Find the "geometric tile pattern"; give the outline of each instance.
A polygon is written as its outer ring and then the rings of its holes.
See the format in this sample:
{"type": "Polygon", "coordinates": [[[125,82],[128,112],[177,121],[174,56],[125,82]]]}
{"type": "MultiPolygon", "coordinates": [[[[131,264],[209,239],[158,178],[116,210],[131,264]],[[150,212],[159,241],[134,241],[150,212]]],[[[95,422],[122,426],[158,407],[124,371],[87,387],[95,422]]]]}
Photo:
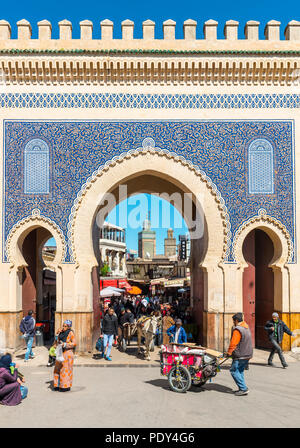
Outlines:
{"type": "MultiPolygon", "coordinates": [[[[83,185],[101,166],[124,153],[141,147],[145,138],[153,139],[157,148],[177,154],[203,170],[215,185],[224,201],[230,220],[230,227],[233,239],[242,223],[257,215],[259,209],[263,208],[267,214],[282,223],[290,235],[295,248],[294,139],[293,120],[176,120],[172,121],[150,120],[118,120],[54,121],[40,120],[5,120],[4,125],[4,178],[5,187],[3,201],[3,241],[4,245],[10,231],[17,222],[31,215],[33,209],[39,209],[41,214],[55,223],[63,233],[68,245],[68,224],[74,202],[83,185]],[[37,138],[47,143],[50,151],[50,177],[51,181],[49,194],[25,194],[23,178],[24,168],[24,150],[29,141],[37,138]],[[248,154],[251,143],[259,139],[266,140],[273,148],[273,188],[272,193],[249,194],[249,161],[248,154]]],[[[66,252],[65,262],[71,262],[71,254],[66,252]]],[[[233,255],[229,253],[227,262],[233,262],[233,255]]],[[[4,250],[2,258],[6,261],[4,250]]],[[[258,168],[257,173],[263,173],[258,168]]]]}
{"type": "Polygon", "coordinates": [[[300,108],[300,94],[142,94],[120,93],[8,93],[0,93],[0,107],[5,108],[97,108],[123,108],[156,109],[162,108],[173,109],[197,109],[216,108],[221,109],[232,108],[237,109],[246,108],[300,108]]]}

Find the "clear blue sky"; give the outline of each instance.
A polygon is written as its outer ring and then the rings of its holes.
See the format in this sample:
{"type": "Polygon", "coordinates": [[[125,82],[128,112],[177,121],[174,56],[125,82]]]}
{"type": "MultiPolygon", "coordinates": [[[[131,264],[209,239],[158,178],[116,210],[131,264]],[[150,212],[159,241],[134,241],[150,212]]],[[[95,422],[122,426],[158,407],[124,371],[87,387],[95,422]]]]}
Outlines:
{"type": "MultiPolygon", "coordinates": [[[[149,210],[150,212],[151,228],[156,231],[156,254],[164,254],[164,240],[167,236],[167,230],[171,227],[174,231],[174,237],[176,237],[178,242],[178,236],[184,234],[188,233],[188,229],[181,215],[174,207],[165,200],[152,196],[152,200],[150,194],[144,194],[142,195],[135,195],[130,200],[126,200],[127,204],[127,208],[126,239],[127,249],[138,250],[138,232],[142,230],[142,225],[138,225],[140,223],[142,224],[148,215],[149,210]]],[[[125,225],[121,222],[124,218],[122,212],[122,202],[109,214],[106,220],[111,223],[118,225],[125,225]]]]}
{"type": "Polygon", "coordinates": [[[177,21],[177,37],[182,38],[182,22],[190,17],[198,21],[198,38],[203,37],[203,22],[209,19],[216,19],[219,23],[219,38],[223,38],[223,28],[226,20],[232,19],[240,21],[240,37],[242,37],[245,23],[249,20],[257,20],[261,22],[261,36],[263,36],[263,29],[267,21],[274,19],[281,21],[282,25],[281,33],[291,19],[300,20],[300,0],[272,0],[230,1],[219,0],[211,1],[189,0],[184,1],[172,0],[154,0],[150,1],[132,0],[97,1],[93,0],[86,2],[75,0],[50,1],[30,0],[24,1],[16,0],[12,2],[2,1],[1,6],[0,19],[7,19],[12,25],[12,36],[16,38],[16,21],[25,18],[32,24],[33,32],[33,37],[37,37],[37,21],[44,19],[50,20],[53,27],[53,37],[58,38],[58,22],[66,18],[73,23],[73,38],[79,38],[79,21],[86,19],[94,21],[94,32],[95,38],[100,38],[100,21],[107,18],[115,22],[115,37],[120,37],[121,29],[121,22],[125,19],[132,19],[136,24],[135,37],[140,38],[142,30],[142,21],[149,19],[155,20],[157,27],[157,38],[162,38],[162,22],[169,18],[177,21]]]}
{"type": "MultiPolygon", "coordinates": [[[[127,205],[127,215],[124,222],[124,201],[112,210],[112,212],[107,216],[106,221],[116,225],[120,225],[125,228],[127,249],[138,250],[138,232],[142,230],[142,224],[150,210],[151,228],[156,231],[156,250],[157,254],[164,254],[164,240],[167,236],[167,229],[171,227],[174,231],[174,237],[178,240],[178,236],[184,234],[188,234],[188,228],[180,213],[170,204],[167,201],[147,194],[137,195],[126,201],[127,205]]],[[[56,245],[55,239],[51,238],[45,245],[56,245]]]]}

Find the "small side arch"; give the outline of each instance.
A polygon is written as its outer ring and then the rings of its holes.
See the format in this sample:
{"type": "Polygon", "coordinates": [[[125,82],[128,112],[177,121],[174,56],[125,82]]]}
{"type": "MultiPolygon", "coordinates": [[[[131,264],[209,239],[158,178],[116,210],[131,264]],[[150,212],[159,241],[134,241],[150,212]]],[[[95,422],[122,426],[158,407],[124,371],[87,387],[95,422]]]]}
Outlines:
{"type": "Polygon", "coordinates": [[[242,267],[247,265],[243,255],[243,243],[247,235],[254,229],[260,229],[266,232],[266,233],[272,240],[274,247],[274,256],[270,263],[270,267],[282,267],[286,264],[292,261],[293,253],[293,244],[289,233],[285,226],[278,220],[268,215],[265,210],[260,209],[257,215],[251,218],[242,225],[237,231],[233,240],[233,246],[232,250],[235,261],[242,267]]]}
{"type": "Polygon", "coordinates": [[[55,223],[55,222],[41,215],[39,209],[33,210],[31,215],[19,221],[11,230],[7,238],[5,250],[6,252],[7,258],[12,268],[21,268],[27,266],[27,264],[22,253],[22,245],[27,235],[33,230],[39,227],[49,231],[49,232],[55,239],[57,247],[54,261],[45,263],[50,269],[55,269],[64,261],[66,249],[66,242],[62,231],[55,223]]]}

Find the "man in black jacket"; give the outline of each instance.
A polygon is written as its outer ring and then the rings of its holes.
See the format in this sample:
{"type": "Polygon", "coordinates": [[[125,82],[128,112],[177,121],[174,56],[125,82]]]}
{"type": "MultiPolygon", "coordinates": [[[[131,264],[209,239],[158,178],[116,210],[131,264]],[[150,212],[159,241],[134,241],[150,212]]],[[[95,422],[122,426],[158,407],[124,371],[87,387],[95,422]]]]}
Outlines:
{"type": "Polygon", "coordinates": [[[117,336],[118,332],[118,321],[117,317],[114,313],[114,308],[110,307],[105,315],[103,319],[102,325],[103,337],[103,350],[102,357],[105,357],[106,360],[110,361],[112,360],[110,356],[113,342],[115,336],[117,336]],[[105,355],[105,351],[107,345],[106,357],[105,355]]]}
{"type": "Polygon", "coordinates": [[[294,336],[291,331],[284,322],[279,319],[278,313],[274,312],[272,315],[272,320],[268,320],[264,328],[268,333],[269,339],[273,346],[268,361],[268,365],[273,366],[273,359],[275,352],[277,352],[283,368],[289,367],[285,360],[282,350],[279,344],[282,342],[284,332],[291,336],[294,336]]]}
{"type": "Polygon", "coordinates": [[[121,311],[118,320],[119,327],[123,328],[124,324],[129,323],[127,324],[132,324],[134,320],[134,316],[131,312],[129,308],[126,309],[126,312],[124,307],[121,307],[121,311]]]}

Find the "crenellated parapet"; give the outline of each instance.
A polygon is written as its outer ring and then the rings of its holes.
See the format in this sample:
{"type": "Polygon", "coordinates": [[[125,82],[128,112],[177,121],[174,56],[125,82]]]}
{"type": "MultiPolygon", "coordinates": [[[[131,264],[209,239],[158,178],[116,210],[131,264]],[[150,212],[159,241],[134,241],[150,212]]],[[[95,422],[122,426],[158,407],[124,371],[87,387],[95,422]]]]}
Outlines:
{"type": "Polygon", "coordinates": [[[260,22],[249,20],[244,27],[244,39],[238,39],[239,22],[230,19],[226,22],[223,30],[224,38],[218,39],[218,22],[213,20],[206,21],[203,25],[203,38],[197,40],[196,33],[199,24],[194,20],[190,19],[183,22],[183,39],[176,39],[176,22],[172,20],[163,21],[163,39],[157,39],[155,35],[155,22],[149,20],[143,21],[143,38],[135,38],[134,27],[134,22],[128,19],[121,22],[122,34],[122,39],[114,39],[114,23],[107,19],[100,22],[100,26],[96,28],[91,20],[84,20],[79,23],[80,29],[80,39],[73,39],[73,27],[71,22],[67,20],[59,21],[59,39],[52,39],[52,26],[49,21],[43,20],[37,23],[38,31],[38,39],[32,39],[32,25],[24,19],[17,22],[17,39],[11,39],[11,24],[5,20],[0,20],[0,49],[63,49],[113,49],[138,49],[142,50],[157,49],[166,50],[170,49],[193,50],[201,49],[222,50],[248,50],[260,49],[267,51],[291,49],[299,49],[300,41],[300,22],[295,20],[290,21],[286,26],[284,32],[285,39],[280,39],[280,22],[271,19],[264,27],[264,39],[259,39],[259,32],[260,22]]]}
{"type": "Polygon", "coordinates": [[[299,85],[300,74],[300,21],[291,20],[284,29],[284,39],[280,38],[280,22],[271,20],[264,26],[264,39],[260,39],[259,31],[260,23],[252,20],[247,22],[244,28],[244,39],[239,39],[239,22],[232,20],[225,22],[223,39],[218,38],[218,22],[210,19],[203,24],[203,38],[197,39],[198,22],[190,19],[183,22],[183,39],[176,38],[176,22],[172,20],[163,21],[163,39],[156,39],[155,21],[147,20],[143,22],[143,35],[140,40],[135,37],[134,22],[126,19],[121,23],[122,39],[114,39],[114,23],[106,18],[96,28],[90,20],[80,21],[80,39],[73,39],[73,24],[67,20],[59,21],[59,37],[54,39],[52,35],[52,26],[49,21],[43,20],[37,23],[38,30],[37,39],[32,39],[32,25],[26,20],[17,21],[17,37],[12,39],[11,26],[6,20],[0,20],[0,70],[1,80],[8,84],[72,84],[117,85],[155,84],[166,85],[203,85],[207,84],[248,85],[299,85]]]}

